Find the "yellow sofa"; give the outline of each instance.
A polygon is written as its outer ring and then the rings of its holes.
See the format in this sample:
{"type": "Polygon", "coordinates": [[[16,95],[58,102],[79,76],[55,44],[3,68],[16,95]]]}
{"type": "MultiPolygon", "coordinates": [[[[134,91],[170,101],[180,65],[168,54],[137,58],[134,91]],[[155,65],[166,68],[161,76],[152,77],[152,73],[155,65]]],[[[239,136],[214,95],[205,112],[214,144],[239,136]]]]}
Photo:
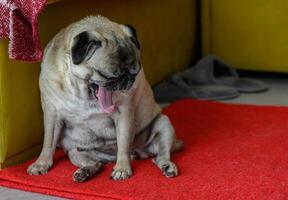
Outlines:
{"type": "MultiPolygon", "coordinates": [[[[182,69],[187,66],[197,53],[196,43],[197,27],[196,5],[195,0],[111,0],[107,1],[103,0],[64,0],[54,3],[50,3],[39,16],[40,35],[43,47],[49,41],[58,30],[72,22],[80,19],[88,15],[101,14],[117,22],[131,24],[137,29],[141,44],[142,50],[143,65],[147,76],[151,84],[157,83],[174,72],[182,69]]],[[[0,149],[0,164],[1,168],[18,163],[22,162],[38,154],[41,147],[43,134],[42,115],[40,103],[38,84],[38,79],[40,68],[40,62],[35,64],[11,60],[7,56],[7,39],[0,42],[0,149]]]]}
{"type": "Polygon", "coordinates": [[[288,64],[287,60],[288,46],[288,1],[286,0],[225,0],[202,0],[201,12],[202,14],[202,49],[204,55],[214,54],[222,58],[239,69],[254,70],[277,72],[288,72],[288,64]]]}

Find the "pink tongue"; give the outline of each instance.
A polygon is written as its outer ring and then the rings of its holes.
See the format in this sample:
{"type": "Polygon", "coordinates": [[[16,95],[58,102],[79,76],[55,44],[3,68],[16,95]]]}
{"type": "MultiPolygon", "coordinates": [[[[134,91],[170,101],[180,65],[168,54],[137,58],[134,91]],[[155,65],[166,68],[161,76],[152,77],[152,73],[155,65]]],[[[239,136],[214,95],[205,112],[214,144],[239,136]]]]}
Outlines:
{"type": "Polygon", "coordinates": [[[103,112],[111,114],[109,113],[112,113],[114,111],[115,107],[112,102],[112,92],[107,90],[104,88],[100,86],[99,85],[97,96],[99,101],[100,107],[101,108],[103,112]]]}

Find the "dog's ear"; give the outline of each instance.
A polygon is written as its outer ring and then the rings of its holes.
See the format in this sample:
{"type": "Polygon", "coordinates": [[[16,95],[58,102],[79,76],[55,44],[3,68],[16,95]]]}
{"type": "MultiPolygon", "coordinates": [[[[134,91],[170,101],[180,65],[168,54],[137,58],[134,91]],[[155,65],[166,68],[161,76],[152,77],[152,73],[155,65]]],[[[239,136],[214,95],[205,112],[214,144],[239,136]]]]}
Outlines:
{"type": "Polygon", "coordinates": [[[101,47],[101,41],[99,41],[93,40],[89,38],[89,34],[87,32],[83,32],[79,34],[73,39],[72,53],[72,58],[73,64],[75,64],[77,65],[81,63],[85,60],[89,60],[97,49],[100,47],[101,47]]]}
{"type": "Polygon", "coordinates": [[[138,40],[136,29],[132,26],[132,25],[126,24],[124,25],[127,30],[128,30],[129,34],[131,37],[132,42],[134,43],[136,47],[140,50],[140,44],[138,40]]]}

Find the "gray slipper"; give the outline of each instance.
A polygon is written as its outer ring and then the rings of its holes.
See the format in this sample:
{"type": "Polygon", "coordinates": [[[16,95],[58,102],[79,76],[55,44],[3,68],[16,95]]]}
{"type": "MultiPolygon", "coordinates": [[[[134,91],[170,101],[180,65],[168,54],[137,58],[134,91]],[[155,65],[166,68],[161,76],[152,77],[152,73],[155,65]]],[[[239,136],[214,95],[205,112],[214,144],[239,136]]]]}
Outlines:
{"type": "Polygon", "coordinates": [[[255,93],[267,91],[269,88],[262,82],[261,81],[248,78],[244,78],[226,77],[222,76],[224,77],[219,77],[218,80],[221,84],[233,87],[234,88],[238,91],[242,93],[255,93]]]}
{"type": "Polygon", "coordinates": [[[247,93],[262,92],[268,90],[268,88],[263,82],[256,80],[248,78],[240,78],[236,70],[231,67],[215,56],[211,55],[206,57],[201,60],[194,66],[190,68],[183,72],[177,74],[174,76],[179,76],[178,79],[185,79],[188,85],[209,85],[213,84],[229,86],[235,88],[239,92],[247,93]]]}
{"type": "Polygon", "coordinates": [[[166,82],[156,86],[153,89],[156,101],[161,103],[174,101],[179,99],[186,98],[202,99],[209,100],[225,100],[235,98],[239,96],[239,93],[235,89],[228,86],[216,85],[194,85],[192,86],[188,85],[184,82],[173,82],[176,80],[171,80],[168,82],[166,82]]]}

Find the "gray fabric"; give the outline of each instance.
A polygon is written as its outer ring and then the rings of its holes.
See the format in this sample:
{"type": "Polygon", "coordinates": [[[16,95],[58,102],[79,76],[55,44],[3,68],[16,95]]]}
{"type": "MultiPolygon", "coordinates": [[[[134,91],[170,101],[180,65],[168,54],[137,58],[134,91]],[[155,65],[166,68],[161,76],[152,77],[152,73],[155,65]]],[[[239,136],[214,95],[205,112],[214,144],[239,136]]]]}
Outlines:
{"type": "Polygon", "coordinates": [[[217,85],[196,85],[190,86],[186,85],[182,82],[178,82],[176,85],[174,82],[169,82],[157,86],[153,88],[156,100],[159,102],[169,102],[180,99],[185,98],[205,99],[208,100],[220,100],[236,98],[239,94],[236,90],[232,88],[227,86],[217,85]]]}
{"type": "Polygon", "coordinates": [[[182,72],[178,73],[174,75],[166,82],[153,88],[156,100],[160,102],[166,102],[175,100],[183,98],[194,98],[199,99],[218,100],[222,100],[234,98],[239,96],[239,92],[248,92],[246,93],[261,92],[266,90],[269,88],[262,82],[257,80],[246,78],[240,78],[236,70],[224,62],[220,59],[213,55],[211,55],[202,59],[196,63],[196,65],[182,72]]]}
{"type": "Polygon", "coordinates": [[[268,88],[263,82],[256,80],[248,78],[241,78],[233,67],[227,64],[219,58],[213,55],[211,55],[202,59],[196,63],[196,65],[190,68],[183,72],[176,74],[171,78],[176,81],[181,79],[186,81],[188,85],[192,86],[193,85],[210,85],[212,84],[229,86],[235,88],[239,92],[247,92],[249,93],[266,91],[268,88]]]}
{"type": "Polygon", "coordinates": [[[197,62],[195,66],[189,68],[183,72],[175,74],[172,78],[173,79],[185,79],[188,83],[189,85],[198,84],[196,85],[217,84],[221,84],[217,78],[217,74],[221,75],[222,76],[229,76],[237,78],[239,78],[239,77],[235,69],[226,64],[214,55],[210,55],[206,57],[197,62]]]}
{"type": "Polygon", "coordinates": [[[244,93],[254,93],[267,91],[269,88],[261,81],[248,78],[243,78],[225,77],[219,77],[218,80],[221,84],[233,87],[238,91],[244,93]]]}

